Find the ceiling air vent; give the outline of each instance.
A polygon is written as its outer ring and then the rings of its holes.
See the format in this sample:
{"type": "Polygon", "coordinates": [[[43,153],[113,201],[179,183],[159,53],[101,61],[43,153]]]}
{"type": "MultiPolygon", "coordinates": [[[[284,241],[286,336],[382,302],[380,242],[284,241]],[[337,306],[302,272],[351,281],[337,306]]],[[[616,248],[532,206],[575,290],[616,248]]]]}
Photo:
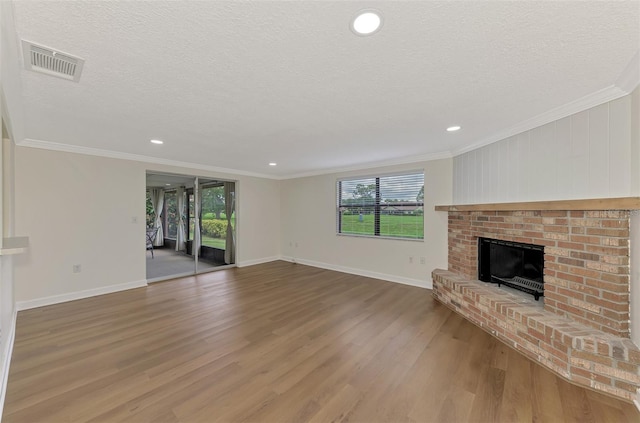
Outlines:
{"type": "Polygon", "coordinates": [[[79,81],[82,69],[84,64],[84,60],[59,51],[24,40],[22,40],[23,56],[26,69],[65,79],[76,82],[79,81]]]}

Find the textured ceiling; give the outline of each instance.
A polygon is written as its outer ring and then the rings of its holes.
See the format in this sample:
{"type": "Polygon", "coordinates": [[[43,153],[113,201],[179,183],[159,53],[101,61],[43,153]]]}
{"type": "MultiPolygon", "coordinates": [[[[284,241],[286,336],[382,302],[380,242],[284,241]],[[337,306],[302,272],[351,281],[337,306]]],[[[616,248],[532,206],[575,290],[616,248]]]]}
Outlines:
{"type": "Polygon", "coordinates": [[[640,48],[640,2],[396,2],[304,1],[282,2],[141,2],[20,2],[13,3],[16,36],[82,57],[86,62],[79,84],[23,70],[21,76],[25,139],[80,146],[282,177],[388,161],[397,161],[455,153],[527,120],[612,86],[640,48]],[[349,21],[358,10],[372,6],[384,15],[383,29],[371,37],[357,37],[349,31],[349,21]],[[456,133],[447,133],[444,128],[457,123],[464,128],[456,133]],[[166,141],[161,147],[148,143],[151,137],[166,141]],[[270,161],[279,162],[277,167],[267,166],[270,161]]]}

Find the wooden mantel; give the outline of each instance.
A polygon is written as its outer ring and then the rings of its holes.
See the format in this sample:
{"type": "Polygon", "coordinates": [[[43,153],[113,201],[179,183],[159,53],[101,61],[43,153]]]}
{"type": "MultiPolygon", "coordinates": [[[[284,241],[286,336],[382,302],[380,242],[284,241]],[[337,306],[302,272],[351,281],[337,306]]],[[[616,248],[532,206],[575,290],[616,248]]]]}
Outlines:
{"type": "Polygon", "coordinates": [[[640,197],[624,197],[620,198],[581,199],[573,200],[536,201],[530,202],[498,203],[476,204],[454,205],[439,205],[435,206],[435,211],[507,211],[530,210],[635,210],[640,209],[640,197]]]}

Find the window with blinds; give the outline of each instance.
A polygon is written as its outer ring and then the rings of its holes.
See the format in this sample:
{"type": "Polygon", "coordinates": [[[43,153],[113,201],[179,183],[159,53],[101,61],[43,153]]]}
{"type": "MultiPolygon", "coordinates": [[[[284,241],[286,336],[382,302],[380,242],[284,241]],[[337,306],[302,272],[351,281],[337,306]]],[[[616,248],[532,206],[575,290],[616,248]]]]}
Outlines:
{"type": "Polygon", "coordinates": [[[337,230],[338,234],[348,235],[411,239],[424,239],[424,171],[401,174],[343,179],[337,180],[337,230]]]}

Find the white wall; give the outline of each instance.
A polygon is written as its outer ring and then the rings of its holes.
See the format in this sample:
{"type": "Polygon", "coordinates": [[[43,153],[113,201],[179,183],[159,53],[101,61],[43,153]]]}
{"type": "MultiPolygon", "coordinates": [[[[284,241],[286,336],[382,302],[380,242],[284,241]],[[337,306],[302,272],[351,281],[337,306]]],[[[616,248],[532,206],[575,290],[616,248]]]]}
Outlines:
{"type": "MultiPolygon", "coordinates": [[[[2,409],[15,331],[16,315],[14,292],[15,288],[14,277],[14,255],[1,255],[0,260],[0,370],[2,375],[0,382],[2,389],[0,397],[0,414],[2,409]]],[[[0,175],[2,190],[0,201],[2,220],[0,231],[0,239],[4,243],[4,239],[14,236],[14,182],[13,159],[14,146],[11,139],[3,139],[0,154],[0,175]]],[[[6,121],[3,116],[2,122],[6,121]]],[[[1,115],[4,110],[0,110],[1,115]]]]}
{"type": "MultiPolygon", "coordinates": [[[[4,403],[10,361],[15,333],[16,311],[14,296],[14,268],[12,255],[1,255],[0,260],[0,416],[4,403]]],[[[13,154],[13,147],[11,139],[3,139],[0,155],[0,186],[2,186],[2,194],[0,198],[0,212],[2,216],[2,224],[0,228],[0,242],[5,237],[13,236],[13,167],[11,161],[13,154]]],[[[0,106],[0,117],[4,111],[0,106]]],[[[4,116],[1,122],[5,122],[4,116]]]]}
{"type": "MultiPolygon", "coordinates": [[[[15,261],[16,299],[20,308],[34,306],[145,284],[145,190],[147,170],[194,175],[193,170],[115,159],[22,147],[17,147],[15,152],[16,210],[16,233],[30,237],[29,252],[15,261]],[[81,273],[72,273],[73,264],[81,264],[81,273]],[[131,223],[135,216],[137,223],[131,223]]],[[[279,255],[279,181],[198,171],[198,176],[238,180],[238,235],[237,261],[239,265],[274,259],[279,255]]]]}
{"type": "Polygon", "coordinates": [[[280,241],[281,237],[280,218],[280,181],[248,177],[240,177],[237,206],[238,210],[238,234],[237,263],[240,267],[277,259],[280,257],[280,241]]]}
{"type": "MultiPolygon", "coordinates": [[[[2,196],[1,200],[2,208],[2,228],[0,232],[0,238],[14,237],[14,182],[13,159],[14,147],[13,142],[9,139],[2,139],[2,152],[0,156],[1,161],[2,196]]],[[[2,335],[0,344],[4,345],[12,340],[7,338],[11,335],[15,317],[14,284],[13,255],[4,255],[0,257],[0,326],[2,335]]],[[[3,348],[2,353],[7,354],[3,348]]]]}
{"type": "Polygon", "coordinates": [[[6,127],[10,132],[13,140],[19,140],[24,138],[23,122],[24,120],[22,102],[22,80],[20,76],[22,70],[20,66],[20,48],[14,23],[13,12],[13,4],[6,1],[0,1],[0,73],[1,79],[0,90],[2,93],[2,100],[5,102],[2,113],[6,127]]]}
{"type": "MultiPolygon", "coordinates": [[[[19,101],[20,85],[18,64],[9,59],[17,54],[18,46],[13,25],[12,6],[6,2],[0,2],[0,119],[7,130],[10,138],[21,135],[21,125],[14,125],[11,117],[21,122],[21,109],[19,101]],[[9,113],[8,103],[17,108],[15,112],[9,113]]],[[[14,337],[16,317],[14,295],[14,273],[13,256],[3,254],[0,258],[0,416],[2,413],[14,337]]],[[[14,227],[13,216],[13,166],[11,162],[13,155],[12,141],[2,139],[0,158],[0,185],[3,191],[0,197],[0,214],[2,215],[0,229],[0,238],[12,236],[14,227]]]]}
{"type": "Polygon", "coordinates": [[[632,94],[509,138],[466,153],[454,158],[454,169],[453,196],[454,204],[465,204],[594,198],[608,198],[634,196],[639,194],[640,168],[637,155],[631,155],[632,151],[637,151],[639,140],[631,138],[632,96],[638,96],[638,89],[632,94]]]}
{"type": "Polygon", "coordinates": [[[435,204],[451,204],[452,159],[446,159],[398,166],[294,179],[282,181],[281,190],[281,201],[282,253],[285,258],[295,258],[297,262],[431,288],[430,272],[435,268],[447,268],[447,214],[433,211],[435,204]],[[419,169],[425,170],[425,242],[342,236],[336,235],[336,182],[338,178],[419,169]],[[420,265],[420,257],[425,257],[426,263],[420,265]],[[414,263],[409,264],[409,255],[414,257],[414,263]]]}

